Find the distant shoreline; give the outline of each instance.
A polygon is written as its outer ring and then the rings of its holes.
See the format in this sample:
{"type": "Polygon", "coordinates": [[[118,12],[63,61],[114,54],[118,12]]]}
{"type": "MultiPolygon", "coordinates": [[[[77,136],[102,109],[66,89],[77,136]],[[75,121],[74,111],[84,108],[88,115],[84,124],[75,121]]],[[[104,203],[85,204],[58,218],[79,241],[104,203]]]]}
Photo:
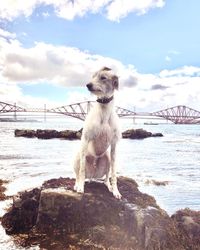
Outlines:
{"type": "Polygon", "coordinates": [[[26,120],[16,119],[18,120],[7,118],[0,118],[0,122],[40,122],[38,120],[34,120],[30,119],[31,120],[26,120]]]}

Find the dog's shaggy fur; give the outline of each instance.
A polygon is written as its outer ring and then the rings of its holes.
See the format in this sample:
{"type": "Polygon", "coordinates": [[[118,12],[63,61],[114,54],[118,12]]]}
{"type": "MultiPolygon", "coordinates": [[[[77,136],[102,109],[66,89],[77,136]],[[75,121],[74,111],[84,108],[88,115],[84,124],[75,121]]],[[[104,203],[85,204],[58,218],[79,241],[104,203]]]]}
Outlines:
{"type": "Polygon", "coordinates": [[[84,192],[84,187],[85,179],[97,179],[105,176],[104,182],[108,188],[116,198],[120,199],[121,195],[118,190],[117,186],[116,167],[115,158],[116,160],[116,144],[121,136],[119,125],[118,117],[114,109],[114,102],[113,97],[115,89],[118,89],[118,77],[112,73],[111,69],[104,67],[93,75],[91,82],[86,85],[89,91],[97,96],[97,101],[86,118],[81,139],[81,148],[77,155],[74,163],[74,167],[76,175],[76,182],[74,188],[77,192],[82,193],[84,192]],[[111,176],[111,184],[109,178],[111,176]]]}

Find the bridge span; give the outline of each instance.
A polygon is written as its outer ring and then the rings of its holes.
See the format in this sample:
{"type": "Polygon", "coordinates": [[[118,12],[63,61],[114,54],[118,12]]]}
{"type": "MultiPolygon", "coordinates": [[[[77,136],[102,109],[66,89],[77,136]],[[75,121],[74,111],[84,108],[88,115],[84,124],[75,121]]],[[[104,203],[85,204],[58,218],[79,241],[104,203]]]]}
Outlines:
{"type": "MultiPolygon", "coordinates": [[[[182,105],[178,105],[170,108],[154,112],[137,112],[133,111],[120,107],[116,107],[116,112],[120,118],[129,118],[160,119],[164,119],[172,122],[175,124],[200,124],[200,112],[196,110],[182,105]]],[[[48,109],[47,109],[45,105],[43,109],[35,108],[26,108],[18,106],[15,104],[9,104],[4,102],[0,102],[0,119],[2,114],[13,113],[15,118],[17,113],[23,113],[27,112],[31,113],[38,112],[46,114],[49,113],[56,114],[60,114],[76,118],[84,121],[87,114],[95,102],[91,101],[86,101],[84,102],[76,103],[64,106],[48,109]]]]}

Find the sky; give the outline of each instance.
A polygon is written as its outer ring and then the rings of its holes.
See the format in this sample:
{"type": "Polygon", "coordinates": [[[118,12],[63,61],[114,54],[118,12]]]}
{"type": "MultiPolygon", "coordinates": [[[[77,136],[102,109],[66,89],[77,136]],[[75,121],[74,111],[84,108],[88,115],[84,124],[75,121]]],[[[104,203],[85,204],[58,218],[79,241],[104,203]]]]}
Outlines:
{"type": "Polygon", "coordinates": [[[94,73],[104,66],[110,67],[119,77],[120,87],[115,96],[117,106],[132,110],[150,112],[172,107],[178,105],[185,105],[200,111],[200,17],[199,13],[200,7],[200,0],[194,0],[86,0],[0,0],[0,102],[15,103],[19,106],[41,108],[45,104],[49,107],[57,107],[88,100],[94,100],[93,96],[87,91],[86,86],[94,73]]]}

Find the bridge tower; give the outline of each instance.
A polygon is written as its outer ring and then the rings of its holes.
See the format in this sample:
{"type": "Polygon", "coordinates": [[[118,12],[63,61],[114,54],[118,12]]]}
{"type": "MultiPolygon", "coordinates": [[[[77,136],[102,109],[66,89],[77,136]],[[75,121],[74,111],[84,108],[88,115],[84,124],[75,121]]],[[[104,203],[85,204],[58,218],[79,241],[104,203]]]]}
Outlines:
{"type": "Polygon", "coordinates": [[[17,113],[16,110],[17,112],[16,103],[14,103],[14,104],[14,121],[17,121],[17,113]]]}

